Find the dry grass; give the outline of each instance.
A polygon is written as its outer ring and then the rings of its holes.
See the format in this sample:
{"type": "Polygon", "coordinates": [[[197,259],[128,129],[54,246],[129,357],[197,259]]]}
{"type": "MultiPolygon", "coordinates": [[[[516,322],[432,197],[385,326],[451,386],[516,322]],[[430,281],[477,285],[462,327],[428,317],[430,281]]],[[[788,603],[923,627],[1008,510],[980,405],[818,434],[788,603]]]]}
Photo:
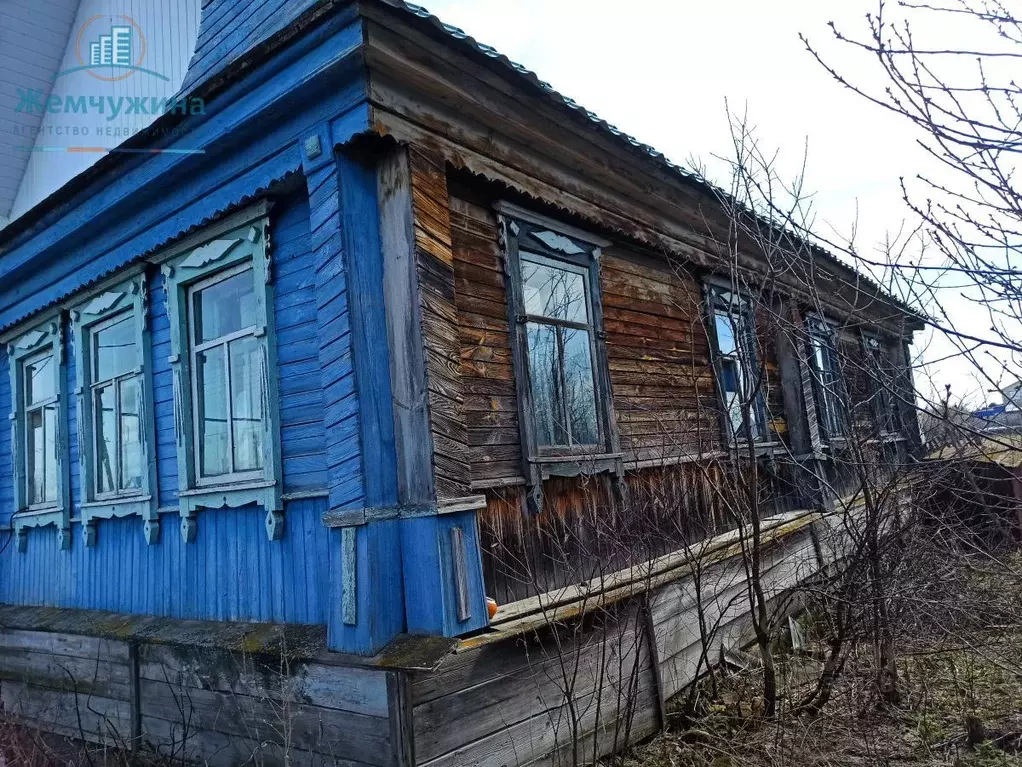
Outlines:
{"type": "Polygon", "coordinates": [[[880,705],[875,693],[872,645],[866,636],[855,646],[832,699],[819,716],[793,716],[787,709],[806,692],[821,666],[810,654],[778,653],[784,699],[780,715],[773,721],[762,720],[757,696],[761,682],[755,668],[722,677],[715,699],[700,698],[697,715],[674,709],[668,731],[626,757],[621,767],[889,767],[896,764],[935,767],[1022,767],[1022,584],[1018,554],[999,561],[988,556],[948,558],[946,550],[940,560],[941,578],[923,572],[903,574],[898,643],[902,701],[898,707],[880,705]]]}

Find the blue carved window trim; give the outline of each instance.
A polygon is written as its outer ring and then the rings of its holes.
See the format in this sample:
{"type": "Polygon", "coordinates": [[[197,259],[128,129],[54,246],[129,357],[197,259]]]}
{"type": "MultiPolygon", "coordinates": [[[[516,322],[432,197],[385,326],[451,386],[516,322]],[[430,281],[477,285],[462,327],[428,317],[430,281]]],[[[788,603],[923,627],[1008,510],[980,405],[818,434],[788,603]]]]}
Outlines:
{"type": "Polygon", "coordinates": [[[147,322],[147,283],[144,273],[139,273],[112,286],[95,292],[74,306],[71,311],[76,369],[76,385],[80,480],[82,492],[81,519],[88,547],[96,544],[97,520],[137,516],[144,518],[144,536],[149,544],[157,543],[159,534],[152,384],[151,347],[147,322]],[[96,484],[97,470],[95,457],[96,435],[94,404],[94,336],[101,329],[121,319],[131,322],[135,347],[134,366],[117,380],[132,379],[137,382],[141,461],[141,488],[100,494],[96,484]]]}
{"type": "Polygon", "coordinates": [[[250,221],[230,230],[175,251],[176,255],[163,263],[171,336],[171,363],[174,373],[175,428],[179,471],[179,497],[182,537],[187,542],[194,541],[196,533],[196,513],[204,509],[237,508],[254,504],[266,510],[266,532],[271,541],[283,537],[283,505],[276,350],[273,322],[273,295],[268,209],[263,205],[255,207],[250,221]],[[196,408],[188,300],[191,287],[236,268],[253,276],[255,288],[257,326],[253,335],[259,340],[262,352],[260,382],[263,401],[262,469],[256,476],[234,477],[214,484],[200,478],[195,445],[195,414],[196,408]]]}
{"type": "Polygon", "coordinates": [[[8,348],[11,382],[12,404],[11,420],[12,458],[14,473],[15,513],[12,522],[19,552],[27,551],[27,536],[30,529],[55,525],[58,529],[58,544],[61,550],[68,550],[71,546],[67,427],[67,394],[62,317],[58,314],[15,337],[8,348]],[[52,357],[53,396],[48,405],[55,408],[54,429],[54,465],[56,484],[54,501],[35,505],[29,503],[26,431],[26,399],[25,368],[28,363],[48,357],[52,357]]]}

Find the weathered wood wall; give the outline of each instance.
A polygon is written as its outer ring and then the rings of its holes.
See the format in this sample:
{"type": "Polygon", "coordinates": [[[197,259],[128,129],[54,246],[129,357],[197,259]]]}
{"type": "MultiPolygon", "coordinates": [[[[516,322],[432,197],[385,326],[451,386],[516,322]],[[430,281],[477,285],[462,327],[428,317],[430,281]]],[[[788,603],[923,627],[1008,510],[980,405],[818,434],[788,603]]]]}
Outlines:
{"type": "Polygon", "coordinates": [[[398,680],[395,672],[329,665],[288,658],[287,654],[251,655],[239,652],[3,628],[0,632],[0,696],[5,714],[33,727],[80,740],[133,750],[150,750],[177,761],[227,767],[245,763],[311,765],[342,763],[351,767],[384,767],[405,763],[405,743],[393,736],[397,723],[391,716],[398,680]]]}
{"type": "MultiPolygon", "coordinates": [[[[536,621],[528,628],[507,626],[505,638],[467,640],[433,672],[415,674],[411,684],[416,763],[428,767],[585,764],[653,734],[661,726],[662,704],[707,670],[700,660],[705,640],[699,633],[698,612],[701,608],[709,631],[705,644],[714,663],[720,648],[733,649],[751,641],[745,569],[739,558],[715,558],[707,550],[698,590],[694,579],[680,574],[674,582],[596,612],[584,621],[564,620],[558,633],[536,621]]],[[[818,563],[808,524],[795,524],[793,531],[780,534],[764,548],[763,590],[782,615],[786,609],[785,594],[816,570],[818,563]]]]}
{"type": "MultiPolygon", "coordinates": [[[[601,256],[600,280],[610,385],[629,492],[627,508],[615,503],[609,477],[548,478],[543,484],[544,511],[538,518],[529,514],[525,505],[524,477],[507,301],[508,284],[494,204],[503,191],[480,179],[450,171],[446,187],[434,181],[434,200],[449,196],[454,279],[453,300],[460,353],[458,373],[464,406],[454,411],[466,428],[471,489],[487,493],[488,506],[479,516],[487,589],[502,604],[599,576],[723,531],[735,523],[721,512],[713,496],[725,475],[712,456],[722,448],[722,431],[699,275],[677,261],[622,245],[608,247],[601,256]]],[[[757,350],[765,371],[762,387],[771,439],[784,442],[787,432],[776,337],[781,329],[765,295],[756,316],[757,350]]],[[[440,359],[447,359],[449,337],[427,331],[426,342],[440,359]]],[[[442,218],[433,207],[423,216],[425,228],[435,228],[442,218]]],[[[446,450],[437,449],[437,469],[449,462],[446,450]]]]}

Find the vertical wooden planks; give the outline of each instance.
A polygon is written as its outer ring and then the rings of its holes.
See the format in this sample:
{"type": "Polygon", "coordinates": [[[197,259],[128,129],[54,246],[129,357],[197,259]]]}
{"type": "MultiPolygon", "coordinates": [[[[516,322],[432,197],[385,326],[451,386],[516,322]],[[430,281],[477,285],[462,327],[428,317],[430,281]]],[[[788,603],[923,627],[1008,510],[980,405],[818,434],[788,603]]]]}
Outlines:
{"type": "Polygon", "coordinates": [[[427,505],[436,501],[436,491],[433,468],[433,442],[430,424],[429,393],[427,388],[426,353],[423,336],[423,315],[418,274],[411,173],[407,149],[399,146],[381,161],[378,179],[380,210],[381,244],[383,253],[384,286],[391,365],[398,492],[400,504],[427,505]]]}

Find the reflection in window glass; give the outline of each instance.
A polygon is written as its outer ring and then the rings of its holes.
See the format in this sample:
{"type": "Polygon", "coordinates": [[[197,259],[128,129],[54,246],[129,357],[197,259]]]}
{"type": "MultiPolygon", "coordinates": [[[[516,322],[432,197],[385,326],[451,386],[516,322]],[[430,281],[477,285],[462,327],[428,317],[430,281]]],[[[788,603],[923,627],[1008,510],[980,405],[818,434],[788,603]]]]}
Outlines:
{"type": "Polygon", "coordinates": [[[215,347],[197,355],[197,375],[200,463],[202,475],[207,477],[220,476],[230,473],[230,446],[228,439],[227,389],[224,347],[215,347]]]}
{"type": "Polygon", "coordinates": [[[92,395],[94,492],[97,497],[105,498],[118,495],[137,494],[142,488],[143,455],[140,416],[141,378],[136,319],[134,313],[128,312],[106,320],[93,328],[89,336],[92,395]]]}
{"type": "Polygon", "coordinates": [[[201,290],[194,295],[194,307],[195,343],[202,344],[253,327],[257,322],[256,304],[252,271],[248,270],[234,275],[201,290]]]}
{"type": "Polygon", "coordinates": [[[262,426],[263,418],[261,374],[262,351],[260,342],[255,337],[245,337],[230,344],[231,398],[235,471],[251,471],[263,469],[262,445],[262,426]]]}
{"type": "Polygon", "coordinates": [[[53,356],[48,356],[24,363],[25,379],[25,397],[27,406],[41,403],[52,398],[56,395],[56,381],[53,369],[53,356]]]}
{"type": "Polygon", "coordinates": [[[26,502],[28,506],[48,506],[57,502],[57,409],[57,386],[55,361],[52,355],[48,354],[22,362],[23,399],[22,414],[24,426],[24,459],[26,502]]]}
{"type": "Polygon", "coordinates": [[[523,289],[526,313],[535,316],[583,324],[588,323],[587,301],[584,276],[580,273],[528,260],[527,253],[522,259],[523,289]]]}
{"type": "Polygon", "coordinates": [[[116,393],[113,384],[95,390],[94,402],[95,420],[95,441],[96,487],[98,495],[116,492],[115,476],[116,472],[116,454],[117,450],[116,437],[117,430],[116,421],[116,393]]]}
{"type": "Polygon", "coordinates": [[[588,291],[588,271],[583,267],[559,263],[524,252],[521,256],[523,295],[526,313],[530,319],[527,330],[530,373],[538,446],[543,448],[593,446],[601,442],[597,410],[588,291]]]}
{"type": "Polygon", "coordinates": [[[120,490],[138,490],[142,488],[142,466],[140,397],[138,377],[133,377],[121,381],[119,385],[120,415],[119,433],[120,445],[120,490]]]}
{"type": "Polygon", "coordinates": [[[257,333],[258,317],[253,269],[246,268],[225,277],[218,275],[192,288],[190,299],[195,383],[196,448],[200,478],[224,478],[261,472],[264,467],[264,441],[266,409],[264,370],[265,336],[257,333]]]}
{"type": "Polygon", "coordinates": [[[94,354],[94,380],[98,382],[108,381],[128,373],[137,365],[137,358],[135,339],[135,332],[131,315],[111,325],[98,330],[93,334],[94,354]]]}
{"type": "Polygon", "coordinates": [[[565,377],[565,397],[571,431],[572,443],[582,445],[592,445],[598,443],[598,428],[590,333],[585,331],[570,329],[563,329],[563,365],[565,377]]]}
{"type": "Polygon", "coordinates": [[[749,315],[728,300],[726,309],[717,309],[713,314],[718,356],[718,381],[731,439],[744,439],[749,432],[754,440],[761,436],[758,395],[756,391],[757,374],[752,346],[752,329],[749,315]]]}
{"type": "Polygon", "coordinates": [[[833,331],[824,323],[817,321],[812,328],[811,333],[814,367],[818,382],[820,419],[825,435],[829,437],[836,437],[845,434],[846,411],[841,389],[841,376],[838,358],[832,335],[833,331]]]}
{"type": "Polygon", "coordinates": [[[536,415],[537,443],[541,446],[550,446],[564,443],[566,435],[561,407],[559,380],[559,357],[557,349],[557,329],[552,326],[529,323],[527,327],[533,405],[536,415]]]}

